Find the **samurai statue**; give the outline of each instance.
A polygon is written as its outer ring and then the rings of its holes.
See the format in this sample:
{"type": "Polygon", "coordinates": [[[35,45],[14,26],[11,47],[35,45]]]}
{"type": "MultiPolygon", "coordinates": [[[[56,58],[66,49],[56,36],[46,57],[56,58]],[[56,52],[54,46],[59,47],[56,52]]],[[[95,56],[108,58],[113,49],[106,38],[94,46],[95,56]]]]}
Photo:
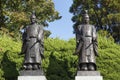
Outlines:
{"type": "Polygon", "coordinates": [[[27,26],[24,28],[24,32],[22,36],[22,40],[23,42],[21,54],[25,54],[24,62],[23,65],[23,69],[28,70],[39,70],[41,67],[41,63],[43,62],[41,62],[43,57],[44,57],[43,53],[44,49],[43,40],[44,36],[43,31],[43,25],[41,25],[37,24],[36,15],[35,17],[35,12],[33,12],[30,18],[31,23],[27,26]]]}
{"type": "Polygon", "coordinates": [[[78,55],[79,59],[79,64],[78,69],[82,71],[95,71],[96,69],[96,56],[98,56],[97,47],[97,39],[96,28],[92,25],[89,24],[89,16],[87,12],[87,9],[83,15],[83,22],[82,24],[77,26],[75,30],[76,36],[76,49],[74,54],[77,55],[78,55]]]}

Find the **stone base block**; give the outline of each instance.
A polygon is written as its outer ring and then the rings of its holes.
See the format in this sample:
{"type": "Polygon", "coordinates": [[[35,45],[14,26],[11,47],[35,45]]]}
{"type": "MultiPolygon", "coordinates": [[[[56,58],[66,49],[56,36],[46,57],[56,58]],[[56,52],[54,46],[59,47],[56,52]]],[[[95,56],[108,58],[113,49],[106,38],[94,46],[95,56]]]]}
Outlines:
{"type": "Polygon", "coordinates": [[[100,72],[98,71],[78,71],[77,74],[77,76],[100,76],[100,72]]]}
{"type": "Polygon", "coordinates": [[[19,71],[20,76],[44,76],[43,71],[41,70],[23,70],[19,71]]]}
{"type": "Polygon", "coordinates": [[[77,76],[76,75],[75,80],[103,80],[103,77],[101,76],[77,76]]]}
{"type": "Polygon", "coordinates": [[[103,77],[101,76],[99,71],[78,71],[77,73],[77,77],[76,75],[75,80],[103,80],[103,77]]]}
{"type": "Polygon", "coordinates": [[[18,80],[47,80],[45,76],[18,76],[18,80]]]}

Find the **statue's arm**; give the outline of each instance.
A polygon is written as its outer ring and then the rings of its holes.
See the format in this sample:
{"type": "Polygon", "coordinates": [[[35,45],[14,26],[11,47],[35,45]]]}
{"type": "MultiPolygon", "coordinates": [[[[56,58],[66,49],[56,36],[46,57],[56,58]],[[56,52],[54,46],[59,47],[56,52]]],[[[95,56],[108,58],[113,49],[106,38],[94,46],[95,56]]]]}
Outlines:
{"type": "Polygon", "coordinates": [[[40,49],[39,47],[40,51],[40,54],[43,59],[44,57],[44,34],[43,27],[44,26],[40,25],[38,31],[38,40],[40,44],[40,49]]]}
{"type": "Polygon", "coordinates": [[[93,25],[93,30],[92,28],[93,32],[93,41],[97,42],[97,36],[96,29],[93,25]]]}
{"type": "Polygon", "coordinates": [[[82,46],[83,41],[82,40],[81,27],[80,25],[79,25],[76,31],[76,49],[74,54],[79,54],[79,52],[82,46]]]}
{"type": "Polygon", "coordinates": [[[27,37],[26,28],[24,28],[24,31],[22,35],[22,43],[21,54],[24,54],[26,50],[26,40],[27,42],[26,37],[27,37]]]}
{"type": "Polygon", "coordinates": [[[81,25],[79,25],[76,30],[76,42],[79,42],[81,40],[82,36],[81,29],[81,25]]]}
{"type": "Polygon", "coordinates": [[[44,34],[43,30],[43,26],[41,25],[40,24],[38,31],[38,37],[37,35],[38,41],[42,41],[43,39],[44,34]]]}
{"type": "Polygon", "coordinates": [[[94,51],[96,56],[99,56],[98,52],[98,48],[97,35],[96,30],[94,26],[93,27],[93,45],[94,51]]]}

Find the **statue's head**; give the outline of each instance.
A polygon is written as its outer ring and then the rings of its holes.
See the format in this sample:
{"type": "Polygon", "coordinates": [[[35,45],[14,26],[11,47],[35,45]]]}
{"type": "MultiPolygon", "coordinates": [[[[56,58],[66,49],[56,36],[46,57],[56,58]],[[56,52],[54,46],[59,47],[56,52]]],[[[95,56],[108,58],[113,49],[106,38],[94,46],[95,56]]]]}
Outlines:
{"type": "Polygon", "coordinates": [[[32,12],[32,14],[30,18],[31,23],[33,24],[37,22],[35,14],[35,12],[32,12]]]}
{"type": "Polygon", "coordinates": [[[83,15],[83,19],[84,23],[89,24],[89,18],[88,11],[86,9],[83,15]]]}

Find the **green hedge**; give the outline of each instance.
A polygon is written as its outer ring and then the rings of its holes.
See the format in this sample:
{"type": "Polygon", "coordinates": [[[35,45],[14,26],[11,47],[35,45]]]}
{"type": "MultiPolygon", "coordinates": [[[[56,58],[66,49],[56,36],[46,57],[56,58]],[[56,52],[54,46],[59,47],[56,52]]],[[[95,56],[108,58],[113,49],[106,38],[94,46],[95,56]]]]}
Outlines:
{"type": "Polygon", "coordinates": [[[13,39],[5,35],[4,36],[0,36],[0,63],[1,61],[0,68],[0,80],[16,80],[18,75],[18,72],[21,66],[23,59],[22,55],[19,55],[21,48],[21,42],[20,41],[16,41],[13,39]]]}
{"type": "MultiPolygon", "coordinates": [[[[78,58],[77,56],[73,56],[73,52],[75,51],[75,39],[71,39],[68,41],[61,40],[58,38],[53,39],[49,38],[48,37],[45,41],[44,46],[45,44],[45,50],[44,55],[45,53],[45,59],[43,59],[42,67],[43,67],[47,80],[74,80],[77,68],[78,58]]],[[[22,60],[23,62],[24,55],[19,55],[19,54],[21,50],[21,41],[16,41],[13,39],[7,36],[0,36],[0,63],[1,61],[0,68],[0,80],[17,80],[17,77],[19,74],[18,70],[19,71],[22,65],[22,60]]],[[[120,78],[120,54],[120,46],[114,43],[113,39],[111,38],[102,37],[102,35],[99,35],[98,43],[99,45],[99,56],[97,59],[97,63],[98,69],[101,73],[101,74],[104,78],[104,80],[119,80],[120,78]]]]}

